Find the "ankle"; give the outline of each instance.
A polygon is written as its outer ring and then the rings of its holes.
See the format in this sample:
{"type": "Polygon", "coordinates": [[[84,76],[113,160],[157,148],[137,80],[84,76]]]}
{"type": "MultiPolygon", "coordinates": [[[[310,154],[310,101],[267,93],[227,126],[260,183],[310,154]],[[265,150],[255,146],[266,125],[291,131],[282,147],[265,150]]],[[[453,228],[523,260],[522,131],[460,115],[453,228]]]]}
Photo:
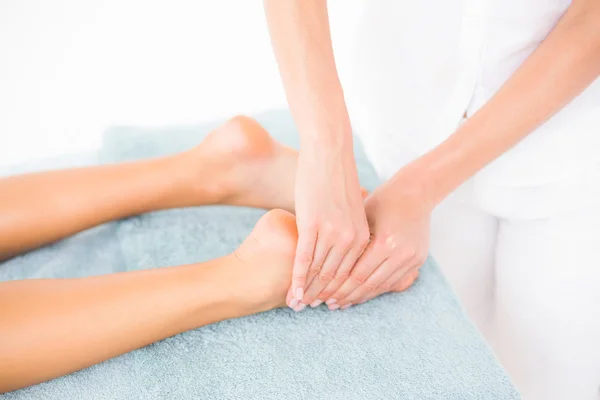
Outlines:
{"type": "Polygon", "coordinates": [[[214,159],[214,155],[203,151],[202,144],[193,149],[177,155],[179,167],[179,174],[181,181],[186,193],[185,195],[189,200],[191,206],[215,204],[223,203],[229,194],[229,190],[224,183],[224,177],[227,171],[223,164],[214,159]]]}
{"type": "Polygon", "coordinates": [[[256,276],[258,271],[252,268],[238,257],[237,252],[233,253],[224,257],[226,268],[223,270],[225,286],[228,291],[228,295],[237,305],[242,315],[248,315],[266,311],[280,307],[285,306],[285,298],[279,294],[269,282],[268,276],[256,276]]]}

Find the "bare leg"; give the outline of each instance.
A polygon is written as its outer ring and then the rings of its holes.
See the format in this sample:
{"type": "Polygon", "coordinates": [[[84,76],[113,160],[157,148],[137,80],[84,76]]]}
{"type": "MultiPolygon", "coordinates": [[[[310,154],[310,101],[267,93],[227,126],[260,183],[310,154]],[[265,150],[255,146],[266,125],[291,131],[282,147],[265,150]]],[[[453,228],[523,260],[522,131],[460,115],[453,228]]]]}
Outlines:
{"type": "Polygon", "coordinates": [[[291,270],[297,238],[294,215],[282,210],[273,210],[262,217],[250,235],[238,249],[230,255],[204,263],[175,267],[121,273],[77,279],[35,279],[0,283],[0,393],[33,384],[72,372],[181,332],[218,321],[263,311],[285,305],[285,296],[291,280],[291,270]]]}
{"type": "Polygon", "coordinates": [[[0,179],[0,260],[60,239],[104,222],[150,211],[178,207],[212,204],[244,205],[269,209],[274,208],[293,210],[293,192],[296,167],[296,151],[279,144],[255,121],[247,117],[235,117],[213,132],[198,146],[186,152],[173,156],[130,163],[44,172],[0,179]]]}
{"type": "MultiPolygon", "coordinates": [[[[49,279],[16,281],[0,283],[0,304],[9,306],[0,307],[0,392],[16,389],[80,369],[180,332],[221,320],[258,312],[285,305],[285,293],[289,286],[297,236],[294,215],[282,210],[274,210],[263,216],[251,234],[234,254],[206,263],[77,279],[49,279]],[[28,351],[33,344],[37,352],[28,351]]],[[[203,143],[190,151],[175,156],[126,164],[32,174],[0,180],[0,258],[44,244],[106,221],[152,210],[206,204],[233,204],[267,208],[280,207],[293,210],[293,185],[297,153],[274,142],[256,122],[244,117],[237,117],[212,133],[203,143]]],[[[403,290],[413,281],[400,283],[392,290],[403,290]]]]}
{"type": "MultiPolygon", "coordinates": [[[[285,306],[285,297],[291,281],[291,273],[297,238],[295,219],[292,214],[283,210],[272,210],[261,218],[249,236],[233,254],[207,262],[182,266],[129,272],[75,279],[35,279],[0,283],[0,328],[0,393],[17,389],[78,370],[182,332],[225,319],[234,318],[285,306]]],[[[398,283],[392,290],[401,291],[411,285],[416,276],[398,283]]]]}

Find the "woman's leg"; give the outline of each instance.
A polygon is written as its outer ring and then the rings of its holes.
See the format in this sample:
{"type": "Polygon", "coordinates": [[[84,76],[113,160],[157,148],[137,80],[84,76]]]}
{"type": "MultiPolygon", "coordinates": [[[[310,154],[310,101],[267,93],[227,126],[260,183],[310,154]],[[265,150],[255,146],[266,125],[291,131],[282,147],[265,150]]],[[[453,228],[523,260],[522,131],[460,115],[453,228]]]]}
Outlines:
{"type": "Polygon", "coordinates": [[[256,121],[247,117],[235,117],[208,135],[200,145],[186,152],[172,156],[130,163],[36,173],[0,179],[0,260],[60,239],[101,223],[149,211],[178,207],[214,204],[244,205],[269,209],[278,208],[293,211],[293,195],[296,166],[296,151],[275,142],[256,121]]]}
{"type": "MultiPolygon", "coordinates": [[[[291,272],[297,241],[297,233],[294,215],[284,210],[272,210],[261,218],[249,236],[233,254],[207,262],[182,266],[129,272],[75,279],[33,279],[0,283],[0,379],[0,393],[30,385],[75,371],[179,333],[221,320],[238,317],[285,306],[285,297],[291,281],[291,272]]],[[[409,287],[416,278],[416,274],[398,283],[391,291],[402,291],[409,287]]]]}
{"type": "Polygon", "coordinates": [[[600,379],[600,263],[598,248],[600,244],[600,214],[596,206],[546,219],[527,221],[502,221],[500,225],[496,261],[496,309],[491,342],[501,361],[507,369],[525,399],[555,400],[572,399],[589,400],[598,399],[600,379]]]}
{"type": "Polygon", "coordinates": [[[237,250],[230,255],[204,263],[183,266],[121,273],[76,279],[38,279],[4,282],[0,284],[0,393],[36,383],[75,371],[181,332],[218,321],[263,311],[285,305],[285,295],[291,281],[291,271],[296,245],[297,235],[294,215],[282,210],[273,210],[262,217],[249,236],[237,250]]]}

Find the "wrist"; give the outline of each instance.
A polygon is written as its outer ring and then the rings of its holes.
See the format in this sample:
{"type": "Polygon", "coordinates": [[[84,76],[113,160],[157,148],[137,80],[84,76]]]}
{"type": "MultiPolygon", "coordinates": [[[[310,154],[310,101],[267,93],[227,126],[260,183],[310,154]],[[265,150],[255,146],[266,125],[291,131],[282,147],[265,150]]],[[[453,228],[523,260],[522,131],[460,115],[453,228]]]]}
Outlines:
{"type": "Polygon", "coordinates": [[[337,170],[341,172],[345,170],[349,167],[355,168],[355,162],[352,134],[348,134],[344,137],[340,137],[333,139],[324,135],[319,138],[312,138],[301,141],[299,152],[299,164],[307,163],[319,168],[320,171],[327,172],[325,171],[333,172],[337,170]]]}
{"type": "Polygon", "coordinates": [[[467,157],[461,156],[461,152],[456,149],[448,149],[444,147],[446,143],[443,144],[418,158],[401,169],[399,175],[402,181],[401,185],[407,189],[417,194],[426,204],[432,208],[436,206],[473,174],[467,157]]]}
{"type": "Polygon", "coordinates": [[[339,151],[340,148],[352,148],[353,140],[351,129],[318,129],[318,128],[307,134],[301,133],[300,136],[300,149],[305,148],[316,149],[324,151],[339,151]]]}
{"type": "Polygon", "coordinates": [[[353,148],[353,139],[351,125],[347,113],[342,116],[337,118],[325,117],[312,117],[313,123],[298,124],[298,128],[300,133],[300,149],[309,149],[324,154],[342,151],[353,148]]]}
{"type": "Polygon", "coordinates": [[[445,178],[434,166],[419,158],[405,166],[392,177],[391,182],[393,186],[405,196],[417,199],[427,210],[432,210],[451,192],[446,192],[445,185],[438,183],[445,178]]]}

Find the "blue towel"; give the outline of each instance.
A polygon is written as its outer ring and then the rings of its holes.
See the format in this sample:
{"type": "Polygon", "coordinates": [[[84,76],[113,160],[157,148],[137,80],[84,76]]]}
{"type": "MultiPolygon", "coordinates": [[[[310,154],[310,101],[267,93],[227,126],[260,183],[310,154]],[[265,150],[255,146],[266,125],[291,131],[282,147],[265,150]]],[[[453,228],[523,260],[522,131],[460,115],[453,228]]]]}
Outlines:
{"type": "MultiPolygon", "coordinates": [[[[392,399],[518,399],[519,395],[480,335],[468,320],[433,260],[429,258],[416,284],[405,293],[387,295],[344,311],[329,312],[324,306],[299,313],[283,309],[214,324],[175,336],[70,375],[1,396],[2,400],[41,399],[73,400],[88,399],[205,399],[209,400],[258,399],[341,399],[345,400],[392,399]]],[[[103,225],[57,243],[0,264],[0,280],[48,277],[73,277],[204,261],[227,254],[242,242],[264,211],[239,207],[212,206],[155,212],[103,225]]],[[[196,145],[216,123],[202,126],[156,129],[115,128],[107,131],[103,148],[97,156],[101,162],[129,160],[175,152],[196,145]]],[[[257,118],[278,140],[293,146],[297,144],[297,134],[289,114],[282,111],[266,113],[257,118]]],[[[357,141],[355,148],[362,186],[372,190],[377,184],[376,176],[357,141]]],[[[95,156],[89,156],[88,163],[96,163],[95,156]]]]}

